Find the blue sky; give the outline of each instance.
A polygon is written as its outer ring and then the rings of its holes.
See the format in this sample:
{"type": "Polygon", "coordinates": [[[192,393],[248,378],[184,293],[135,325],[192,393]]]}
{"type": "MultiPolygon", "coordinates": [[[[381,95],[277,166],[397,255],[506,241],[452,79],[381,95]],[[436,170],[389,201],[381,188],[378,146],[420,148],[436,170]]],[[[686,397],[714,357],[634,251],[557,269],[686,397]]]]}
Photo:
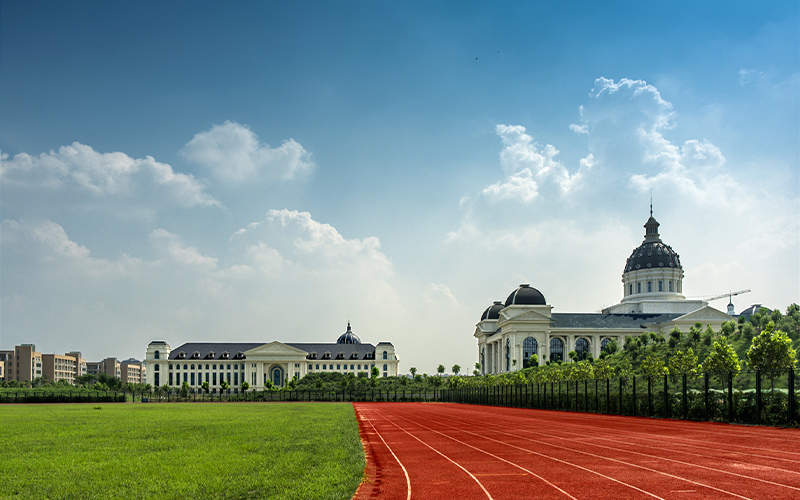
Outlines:
{"type": "Polygon", "coordinates": [[[526,281],[541,290],[556,312],[592,312],[619,301],[624,260],[642,240],[651,189],[663,240],[681,253],[687,296],[709,295],[747,288],[754,290],[734,301],[738,311],[754,302],[781,308],[800,299],[800,140],[800,10],[795,2],[671,2],[653,6],[634,3],[405,2],[395,5],[371,2],[240,2],[35,3],[10,1],[0,4],[1,295],[0,348],[33,341],[44,353],[80,349],[90,360],[109,355],[141,358],[148,341],[323,341],[335,339],[349,321],[365,342],[392,341],[398,348],[402,370],[434,371],[437,364],[471,366],[476,360],[473,328],[483,309],[526,281]]]}

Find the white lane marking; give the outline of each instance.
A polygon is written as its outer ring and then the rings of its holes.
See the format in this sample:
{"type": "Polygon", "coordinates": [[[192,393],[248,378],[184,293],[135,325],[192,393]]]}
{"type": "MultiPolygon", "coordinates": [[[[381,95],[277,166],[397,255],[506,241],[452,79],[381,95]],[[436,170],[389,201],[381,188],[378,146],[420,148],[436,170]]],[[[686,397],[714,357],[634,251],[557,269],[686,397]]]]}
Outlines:
{"type": "Polygon", "coordinates": [[[411,485],[409,476],[407,471],[403,464],[391,448],[385,441],[380,433],[373,424],[371,419],[363,415],[363,412],[359,411],[359,415],[367,421],[384,444],[401,467],[404,473],[406,481],[407,487],[407,500],[411,500],[411,485]]]}

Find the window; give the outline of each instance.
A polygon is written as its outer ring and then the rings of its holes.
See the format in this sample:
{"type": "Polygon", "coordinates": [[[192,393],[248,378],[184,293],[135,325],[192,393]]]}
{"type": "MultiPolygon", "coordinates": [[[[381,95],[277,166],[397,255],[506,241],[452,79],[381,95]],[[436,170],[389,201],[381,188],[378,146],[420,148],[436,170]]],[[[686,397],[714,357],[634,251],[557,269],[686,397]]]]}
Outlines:
{"type": "Polygon", "coordinates": [[[658,283],[658,291],[661,292],[663,291],[663,281],[659,280],[658,283]]]}
{"type": "Polygon", "coordinates": [[[550,342],[550,360],[554,362],[557,361],[563,361],[563,356],[564,346],[563,341],[559,338],[552,338],[550,342]]]}
{"type": "Polygon", "coordinates": [[[358,366],[358,370],[361,370],[361,364],[356,365],[358,366]]]}
{"type": "Polygon", "coordinates": [[[187,370],[188,369],[188,365],[184,364],[183,367],[184,370],[187,370]]]}
{"type": "Polygon", "coordinates": [[[639,282],[637,282],[637,293],[641,293],[641,283],[639,282]]]}
{"type": "Polygon", "coordinates": [[[217,375],[215,371],[213,374],[212,372],[212,385],[217,385],[217,375]]]}
{"type": "Polygon", "coordinates": [[[327,365],[325,364],[323,364],[322,367],[323,370],[326,370],[327,369],[327,365]]]}
{"type": "Polygon", "coordinates": [[[352,363],[350,366],[350,370],[354,370],[354,366],[352,363]]]}
{"type": "Polygon", "coordinates": [[[239,373],[238,372],[234,372],[234,385],[238,386],[239,385],[238,378],[239,373]]]}
{"type": "Polygon", "coordinates": [[[386,360],[388,359],[388,355],[387,351],[383,351],[382,355],[382,359],[386,360]]]}
{"type": "Polygon", "coordinates": [[[633,293],[633,284],[630,284],[629,287],[629,295],[632,295],[633,293]]]}
{"type": "Polygon", "coordinates": [[[173,370],[173,366],[170,362],[169,366],[169,370],[173,370]]]}
{"type": "Polygon", "coordinates": [[[607,344],[611,341],[611,338],[606,337],[601,340],[601,345],[600,343],[601,350],[605,349],[607,344]]]}
{"type": "Polygon", "coordinates": [[[589,354],[589,342],[584,338],[579,338],[576,342],[576,346],[575,350],[577,355],[578,360],[582,360],[587,358],[589,354]]]}
{"type": "Polygon", "coordinates": [[[227,370],[231,370],[231,365],[229,364],[227,364],[227,370]]]}
{"type": "Polygon", "coordinates": [[[536,340],[532,337],[526,337],[523,341],[523,367],[527,367],[530,366],[530,357],[535,354],[538,354],[538,344],[536,340]]]}
{"type": "Polygon", "coordinates": [[[337,364],[336,367],[337,370],[341,370],[341,365],[339,364],[337,364]]]}
{"type": "Polygon", "coordinates": [[[319,370],[319,366],[321,365],[317,364],[316,365],[315,369],[318,370],[319,370]]]}
{"type": "Polygon", "coordinates": [[[168,379],[169,385],[173,385],[173,375],[170,371],[168,379]]]}
{"type": "Polygon", "coordinates": [[[208,383],[209,381],[209,374],[207,371],[205,374],[205,382],[208,383]]]}
{"type": "Polygon", "coordinates": [[[207,370],[209,370],[209,366],[207,363],[205,366],[206,371],[207,370]]]}
{"type": "Polygon", "coordinates": [[[216,370],[217,369],[217,365],[215,364],[213,364],[212,367],[213,370],[216,370]]]}
{"type": "Polygon", "coordinates": [[[188,375],[185,371],[183,374],[183,382],[188,382],[188,375]]]}
{"type": "Polygon", "coordinates": [[[651,281],[647,281],[647,292],[650,293],[652,292],[652,283],[651,281]]]}
{"type": "Polygon", "coordinates": [[[195,369],[195,365],[193,364],[191,364],[191,369],[194,370],[195,369]]]}
{"type": "Polygon", "coordinates": [[[191,379],[190,385],[194,386],[195,384],[195,373],[191,373],[190,381],[191,379]]]}
{"type": "Polygon", "coordinates": [[[154,353],[154,359],[158,360],[159,358],[160,360],[160,353],[157,349],[154,353]]]}
{"type": "Polygon", "coordinates": [[[383,365],[383,370],[384,372],[388,370],[388,365],[386,364],[383,365]]]}
{"type": "Polygon", "coordinates": [[[157,363],[154,367],[154,371],[159,371],[159,366],[157,363]]]}
{"type": "Polygon", "coordinates": [[[238,365],[236,364],[234,364],[233,367],[234,370],[238,370],[238,365]]]}
{"type": "Polygon", "coordinates": [[[668,286],[669,292],[673,292],[673,281],[669,281],[668,284],[668,286]]]}

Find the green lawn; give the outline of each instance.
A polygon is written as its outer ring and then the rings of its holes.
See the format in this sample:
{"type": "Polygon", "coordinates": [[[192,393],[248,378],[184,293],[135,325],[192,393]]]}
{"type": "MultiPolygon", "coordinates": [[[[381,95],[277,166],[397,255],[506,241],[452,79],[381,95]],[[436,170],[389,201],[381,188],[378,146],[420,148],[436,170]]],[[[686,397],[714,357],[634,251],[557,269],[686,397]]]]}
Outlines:
{"type": "Polygon", "coordinates": [[[362,478],[364,458],[353,409],[350,404],[324,403],[174,403],[154,404],[0,405],[0,497],[13,499],[176,498],[196,500],[212,498],[339,499],[350,499],[362,478]]]}

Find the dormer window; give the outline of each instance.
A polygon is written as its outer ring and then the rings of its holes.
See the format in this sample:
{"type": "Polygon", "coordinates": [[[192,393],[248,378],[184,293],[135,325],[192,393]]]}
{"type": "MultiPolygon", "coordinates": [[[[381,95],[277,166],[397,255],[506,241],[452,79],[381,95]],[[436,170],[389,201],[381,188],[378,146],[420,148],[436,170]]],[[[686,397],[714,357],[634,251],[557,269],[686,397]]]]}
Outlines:
{"type": "Polygon", "coordinates": [[[325,352],[323,356],[323,359],[330,359],[331,355],[331,353],[329,352],[325,352]]]}
{"type": "Polygon", "coordinates": [[[206,359],[213,359],[215,355],[214,351],[209,351],[206,356],[206,359]]]}
{"type": "Polygon", "coordinates": [[[196,351],[192,354],[191,359],[199,359],[200,357],[200,355],[199,351],[196,351]]]}
{"type": "Polygon", "coordinates": [[[177,358],[180,359],[184,359],[186,357],[186,353],[182,351],[178,353],[177,358]]]}
{"type": "Polygon", "coordinates": [[[350,357],[350,359],[358,359],[358,353],[352,353],[350,357]]]}
{"type": "Polygon", "coordinates": [[[245,357],[244,353],[240,351],[235,355],[235,359],[244,359],[245,357]]]}
{"type": "Polygon", "coordinates": [[[230,356],[229,352],[226,351],[221,354],[221,359],[229,359],[230,356]]]}
{"type": "Polygon", "coordinates": [[[343,352],[339,352],[337,355],[336,359],[344,359],[344,354],[343,352]]]}

